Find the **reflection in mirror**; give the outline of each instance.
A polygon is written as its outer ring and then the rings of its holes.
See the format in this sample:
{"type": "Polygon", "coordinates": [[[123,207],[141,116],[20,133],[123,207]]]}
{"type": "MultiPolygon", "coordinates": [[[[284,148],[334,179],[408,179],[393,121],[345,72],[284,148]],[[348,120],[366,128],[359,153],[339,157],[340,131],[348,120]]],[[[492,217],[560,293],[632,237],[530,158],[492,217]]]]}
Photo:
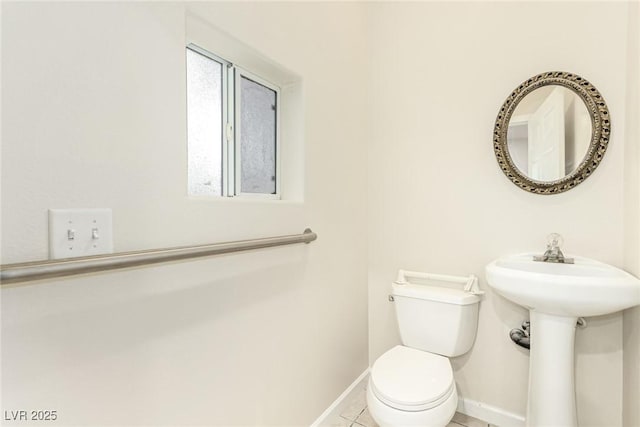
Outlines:
{"type": "Polygon", "coordinates": [[[509,122],[507,137],[508,150],[515,165],[521,173],[536,181],[554,181],[562,178],[576,170],[588,152],[592,136],[592,124],[590,115],[582,99],[571,89],[558,85],[547,85],[531,91],[517,105],[509,122]]]}

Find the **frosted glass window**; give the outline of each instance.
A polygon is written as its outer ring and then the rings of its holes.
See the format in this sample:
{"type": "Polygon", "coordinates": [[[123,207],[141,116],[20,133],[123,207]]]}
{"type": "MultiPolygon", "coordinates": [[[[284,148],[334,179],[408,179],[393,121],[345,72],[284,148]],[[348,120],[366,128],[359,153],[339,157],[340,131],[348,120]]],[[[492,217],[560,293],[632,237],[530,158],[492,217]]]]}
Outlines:
{"type": "Polygon", "coordinates": [[[240,107],[240,175],[241,193],[276,194],[276,169],[277,93],[273,90],[248,78],[241,76],[240,93],[241,98],[240,107]]]}
{"type": "Polygon", "coordinates": [[[197,195],[233,197],[238,196],[278,199],[279,182],[277,160],[278,153],[279,87],[200,47],[190,44],[186,49],[187,95],[188,180],[188,194],[197,195]]]}
{"type": "Polygon", "coordinates": [[[223,96],[223,64],[193,50],[187,49],[187,96],[188,178],[188,192],[192,195],[222,195],[222,170],[223,112],[222,108],[223,96]]]}

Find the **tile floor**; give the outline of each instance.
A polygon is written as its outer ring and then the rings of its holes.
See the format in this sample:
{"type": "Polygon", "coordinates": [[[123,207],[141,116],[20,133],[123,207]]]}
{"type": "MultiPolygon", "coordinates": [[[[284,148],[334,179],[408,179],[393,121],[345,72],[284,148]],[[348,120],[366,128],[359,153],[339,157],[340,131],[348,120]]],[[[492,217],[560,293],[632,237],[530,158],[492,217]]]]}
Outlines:
{"type": "MultiPolygon", "coordinates": [[[[362,389],[343,411],[336,422],[332,423],[330,427],[378,427],[378,424],[374,421],[369,412],[366,403],[366,390],[362,389]]],[[[486,422],[457,412],[447,427],[496,427],[486,422]]]]}

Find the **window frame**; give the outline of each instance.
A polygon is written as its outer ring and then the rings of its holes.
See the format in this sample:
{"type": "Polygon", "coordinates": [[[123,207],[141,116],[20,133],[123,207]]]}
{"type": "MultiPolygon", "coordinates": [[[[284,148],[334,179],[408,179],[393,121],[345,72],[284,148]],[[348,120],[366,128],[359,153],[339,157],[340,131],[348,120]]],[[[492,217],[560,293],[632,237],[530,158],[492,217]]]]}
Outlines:
{"type": "Polygon", "coordinates": [[[280,103],[281,99],[280,92],[280,88],[272,83],[240,67],[236,66],[233,73],[234,77],[234,90],[235,106],[234,117],[238,118],[241,117],[241,78],[244,77],[275,92],[276,98],[276,108],[275,113],[276,117],[275,124],[275,170],[275,193],[270,194],[264,193],[247,193],[241,192],[242,187],[241,184],[241,141],[240,137],[241,133],[241,124],[239,119],[235,123],[235,129],[234,136],[238,142],[234,144],[235,168],[234,172],[236,188],[235,195],[250,198],[273,199],[280,199],[280,152],[280,103]]]}
{"type": "MultiPolygon", "coordinates": [[[[221,194],[212,196],[210,195],[204,195],[199,197],[228,197],[228,192],[229,180],[224,166],[228,163],[229,141],[229,128],[228,123],[230,123],[228,114],[229,112],[229,101],[228,90],[229,86],[228,77],[228,70],[232,65],[230,62],[190,42],[185,48],[221,64],[222,68],[221,75],[222,79],[221,86],[221,100],[222,122],[221,126],[222,132],[221,138],[222,152],[220,168],[222,168],[221,173],[222,180],[221,185],[221,194]]],[[[188,70],[185,78],[189,79],[188,70]]],[[[191,193],[189,196],[193,196],[191,193]]]]}
{"type": "MultiPolygon", "coordinates": [[[[222,65],[222,102],[222,158],[221,162],[222,190],[220,195],[196,196],[199,197],[209,197],[255,199],[262,199],[281,200],[281,131],[280,121],[281,117],[281,90],[279,86],[193,43],[187,43],[186,48],[206,57],[222,65]],[[274,91],[276,95],[275,146],[275,194],[241,192],[241,166],[240,141],[241,129],[240,121],[235,119],[240,117],[241,99],[241,80],[242,76],[274,91]]],[[[187,73],[187,81],[189,77],[187,73]]]]}

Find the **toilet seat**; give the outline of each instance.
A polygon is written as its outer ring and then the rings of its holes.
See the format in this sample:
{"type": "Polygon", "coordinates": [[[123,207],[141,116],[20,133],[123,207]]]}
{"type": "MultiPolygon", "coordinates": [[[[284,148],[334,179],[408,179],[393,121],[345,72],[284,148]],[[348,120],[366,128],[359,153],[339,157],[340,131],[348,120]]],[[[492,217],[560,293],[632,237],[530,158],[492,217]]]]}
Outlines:
{"type": "Polygon", "coordinates": [[[371,369],[370,380],[371,390],[380,401],[393,408],[405,411],[423,411],[440,405],[448,399],[455,390],[452,369],[448,358],[423,351],[398,345],[378,358],[371,369]]]}

